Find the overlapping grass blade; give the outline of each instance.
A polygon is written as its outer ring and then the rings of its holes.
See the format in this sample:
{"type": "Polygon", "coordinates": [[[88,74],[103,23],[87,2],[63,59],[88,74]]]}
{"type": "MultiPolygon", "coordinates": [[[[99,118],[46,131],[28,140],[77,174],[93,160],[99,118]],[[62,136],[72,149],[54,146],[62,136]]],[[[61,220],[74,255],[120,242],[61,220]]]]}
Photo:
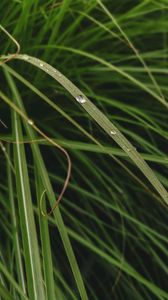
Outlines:
{"type": "MultiPolygon", "coordinates": [[[[48,220],[42,216],[41,211],[39,211],[39,216],[40,233],[42,249],[43,263],[44,276],[45,280],[46,294],[46,298],[49,299],[58,299],[58,294],[56,298],[55,294],[56,286],[54,282],[53,269],[50,240],[49,233],[48,224],[48,220]]],[[[38,203],[39,210],[40,210],[40,203],[41,195],[43,195],[44,190],[41,182],[40,175],[38,172],[38,168],[35,172],[36,192],[38,203]]]]}
{"type": "Polygon", "coordinates": [[[13,183],[12,175],[14,175],[15,177],[16,174],[14,169],[12,169],[12,165],[10,155],[10,149],[8,146],[8,160],[7,167],[8,177],[8,181],[9,187],[8,185],[10,204],[11,202],[11,214],[12,218],[13,238],[15,252],[16,266],[16,272],[18,277],[18,281],[23,290],[23,291],[26,295],[26,286],[24,270],[23,262],[22,258],[21,243],[18,230],[17,231],[18,225],[17,216],[15,204],[14,190],[13,183]],[[12,174],[12,170],[13,172],[15,174],[12,174]]]}
{"type": "Polygon", "coordinates": [[[13,110],[13,121],[14,135],[16,140],[16,144],[14,147],[16,178],[16,184],[18,199],[18,204],[19,208],[21,229],[22,233],[23,249],[25,261],[27,281],[28,287],[28,293],[31,299],[38,300],[39,298],[45,300],[45,296],[41,268],[40,257],[38,245],[37,236],[33,211],[31,194],[27,167],[25,151],[24,146],[19,144],[20,140],[22,140],[22,131],[21,127],[20,120],[17,114],[13,110]]]}

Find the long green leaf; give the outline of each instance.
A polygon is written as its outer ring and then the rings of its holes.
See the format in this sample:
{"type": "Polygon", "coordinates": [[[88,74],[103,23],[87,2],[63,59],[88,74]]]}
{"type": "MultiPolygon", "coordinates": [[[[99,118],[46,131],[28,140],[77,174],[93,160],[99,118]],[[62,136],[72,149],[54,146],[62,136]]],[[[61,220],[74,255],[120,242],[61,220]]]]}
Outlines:
{"type": "Polygon", "coordinates": [[[40,176],[37,169],[35,172],[36,192],[38,201],[39,213],[39,218],[40,232],[42,249],[43,263],[44,274],[45,280],[46,293],[47,299],[58,299],[55,295],[56,284],[54,283],[53,268],[52,257],[51,252],[50,239],[49,235],[48,222],[47,218],[43,217],[40,211],[40,198],[44,191],[40,176]]]}
{"type": "Polygon", "coordinates": [[[38,246],[36,229],[35,224],[33,212],[31,195],[28,174],[24,145],[19,144],[19,141],[22,140],[22,131],[19,116],[13,110],[13,116],[14,134],[17,143],[14,147],[15,160],[16,178],[16,185],[18,197],[18,203],[20,215],[20,220],[22,233],[23,247],[24,256],[25,260],[26,270],[28,289],[29,295],[32,300],[39,300],[37,299],[45,300],[45,296],[42,276],[40,262],[40,258],[38,246]]]}

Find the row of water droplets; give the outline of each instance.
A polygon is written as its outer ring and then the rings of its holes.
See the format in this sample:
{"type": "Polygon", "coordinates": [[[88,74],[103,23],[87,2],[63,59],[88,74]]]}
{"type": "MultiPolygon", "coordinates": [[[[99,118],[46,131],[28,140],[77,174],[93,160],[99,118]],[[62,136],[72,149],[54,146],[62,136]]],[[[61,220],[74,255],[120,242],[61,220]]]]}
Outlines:
{"type": "MultiPolygon", "coordinates": [[[[78,94],[75,98],[78,103],[83,104],[87,101],[85,97],[82,95],[78,94]]],[[[133,150],[134,151],[136,151],[136,148],[131,149],[133,148],[131,147],[130,149],[128,146],[124,145],[120,145],[124,151],[128,153],[129,152],[133,150]]],[[[47,64],[45,64],[40,61],[39,64],[40,68],[44,68],[45,71],[48,72],[50,71],[47,66],[47,64]]],[[[110,135],[114,136],[117,135],[117,131],[116,129],[112,129],[111,131],[110,129],[110,135]]],[[[53,68],[51,72],[52,72],[56,74],[60,77],[63,75],[58,71],[54,69],[53,68]]],[[[168,200],[168,195],[166,191],[165,190],[164,196],[164,200],[165,199],[167,203],[168,200]]],[[[34,124],[34,122],[30,119],[27,120],[27,121],[29,125],[33,126],[34,124]]],[[[23,58],[26,60],[32,59],[27,55],[23,55],[23,58]]],[[[94,106],[93,110],[97,110],[98,109],[94,106]]],[[[6,150],[4,146],[3,151],[5,151],[6,150]]]]}
{"type": "MultiPolygon", "coordinates": [[[[48,70],[47,65],[40,61],[39,64],[39,65],[42,69],[43,67],[45,71],[48,72],[49,72],[49,68],[48,70]]],[[[27,60],[31,60],[31,56],[30,58],[29,56],[25,54],[21,57],[23,57],[23,59],[29,61],[27,60]]],[[[62,77],[62,74],[58,71],[55,69],[52,71],[55,73],[60,77],[62,77]]],[[[38,60],[37,58],[36,61],[38,60]]]]}
{"type": "MultiPolygon", "coordinates": [[[[79,95],[75,96],[76,101],[81,104],[87,103],[85,102],[87,101],[86,98],[83,96],[85,95],[79,95]]],[[[46,64],[44,64],[44,63],[40,61],[39,64],[40,68],[45,68],[44,70],[48,72],[49,70],[47,68],[46,64]]],[[[51,71],[53,72],[59,76],[60,77],[62,77],[62,74],[58,71],[55,69],[51,71]]],[[[110,135],[117,135],[117,131],[114,129],[110,131],[110,135]]],[[[131,149],[125,146],[121,147],[127,152],[130,152],[131,150],[131,149]]],[[[31,58],[27,55],[26,54],[22,57],[26,60],[30,60],[31,58]]],[[[34,126],[34,122],[30,119],[28,119],[28,124],[32,126],[33,124],[34,126]]],[[[93,110],[96,110],[96,106],[95,109],[93,110]]]]}
{"type": "MultiPolygon", "coordinates": [[[[86,101],[85,97],[83,95],[79,95],[75,97],[77,101],[81,104],[85,103],[86,101]]],[[[110,135],[114,135],[113,136],[117,135],[117,131],[114,129],[110,131],[110,135]]],[[[122,147],[124,151],[129,152],[132,150],[124,145],[122,146],[124,147],[122,147]]],[[[95,105],[93,109],[96,110],[97,108],[96,109],[95,105]]],[[[134,148],[135,150],[137,149],[135,148],[134,148]]]]}
{"type": "MultiPolygon", "coordinates": [[[[84,104],[86,101],[85,97],[82,95],[78,95],[76,96],[75,97],[76,101],[80,103],[80,104],[84,104]]],[[[45,71],[49,72],[47,71],[49,71],[44,63],[40,62],[39,61],[39,65],[41,68],[45,67],[45,71]]],[[[60,77],[62,77],[62,74],[60,72],[55,69],[52,71],[55,73],[60,77]]],[[[22,56],[24,60],[30,60],[30,57],[27,55],[25,54],[22,56]]]]}
{"type": "MultiPolygon", "coordinates": [[[[77,101],[81,104],[85,103],[86,101],[85,97],[83,95],[79,95],[75,97],[77,101]]],[[[124,147],[122,147],[124,151],[129,152],[132,150],[124,145],[122,146],[124,147]]],[[[117,131],[114,129],[110,131],[110,135],[117,135],[117,131]]],[[[96,110],[97,108],[96,109],[95,105],[93,109],[96,110]]],[[[135,150],[137,149],[135,148],[134,148],[135,150]]]]}
{"type": "MultiPolygon", "coordinates": [[[[114,129],[110,131],[110,135],[114,136],[117,135],[117,131],[114,129]]],[[[131,149],[124,145],[122,147],[124,151],[129,152],[131,151],[131,149]]],[[[136,148],[133,149],[136,150],[136,148]]]]}

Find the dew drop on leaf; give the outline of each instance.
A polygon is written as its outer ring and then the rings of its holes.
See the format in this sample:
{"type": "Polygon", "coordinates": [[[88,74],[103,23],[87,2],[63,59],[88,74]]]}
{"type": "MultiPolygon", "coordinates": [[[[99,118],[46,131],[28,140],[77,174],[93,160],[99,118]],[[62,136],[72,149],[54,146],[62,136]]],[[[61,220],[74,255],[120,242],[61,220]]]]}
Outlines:
{"type": "Polygon", "coordinates": [[[110,133],[111,135],[115,135],[117,132],[115,130],[111,130],[110,133]]]}
{"type": "Polygon", "coordinates": [[[33,125],[34,124],[33,120],[29,119],[27,120],[29,121],[27,121],[29,125],[33,125]]]}
{"type": "Polygon", "coordinates": [[[86,100],[83,95],[79,95],[75,97],[78,102],[82,104],[86,102],[86,100]]]}

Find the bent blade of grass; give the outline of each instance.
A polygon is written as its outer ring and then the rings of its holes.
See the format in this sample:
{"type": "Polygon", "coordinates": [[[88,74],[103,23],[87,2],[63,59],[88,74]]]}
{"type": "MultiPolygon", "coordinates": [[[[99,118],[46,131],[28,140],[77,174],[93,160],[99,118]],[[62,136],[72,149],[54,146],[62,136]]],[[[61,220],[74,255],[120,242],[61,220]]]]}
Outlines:
{"type": "Polygon", "coordinates": [[[22,131],[19,116],[13,110],[13,122],[14,134],[17,143],[14,147],[14,152],[16,172],[16,185],[18,197],[18,203],[20,215],[20,219],[22,235],[23,245],[23,249],[25,261],[28,287],[28,291],[29,295],[32,300],[39,300],[37,299],[45,300],[45,295],[44,291],[43,280],[41,271],[40,258],[36,231],[31,195],[29,183],[27,165],[24,146],[19,144],[19,141],[22,140],[22,131]]]}
{"type": "MultiPolygon", "coordinates": [[[[64,247],[75,279],[82,300],[88,300],[87,294],[84,285],[82,277],[71,245],[67,232],[67,230],[65,226],[60,212],[59,207],[57,209],[54,213],[59,232],[61,236],[64,247]]],[[[40,174],[42,183],[45,189],[46,189],[46,193],[51,204],[52,208],[55,203],[55,196],[45,165],[38,145],[31,143],[31,147],[38,172],[40,174]]],[[[25,111],[22,100],[14,83],[14,82],[8,72],[5,72],[7,79],[13,94],[16,102],[20,108],[19,110],[14,103],[10,102],[13,109],[17,111],[17,113],[21,112],[21,116],[25,119],[24,125],[28,135],[31,140],[37,139],[35,133],[28,122],[29,119],[26,116],[25,111]]]]}
{"type": "MultiPolygon", "coordinates": [[[[47,103],[54,109],[57,111],[86,136],[97,145],[98,145],[99,149],[105,153],[106,153],[116,161],[119,165],[121,167],[139,184],[143,187],[143,189],[149,193],[154,196],[154,193],[152,193],[145,183],[130,170],[125,164],[109,151],[108,150],[106,151],[105,147],[93,136],[89,133],[68,114],[53,102],[44,94],[40,91],[33,85],[20,75],[8,66],[4,64],[3,68],[9,71],[10,75],[11,74],[20,81],[24,84],[34,92],[43,100],[47,103]]],[[[155,198],[157,197],[155,194],[155,198]]]]}
{"type": "Polygon", "coordinates": [[[56,80],[79,102],[79,96],[82,97],[84,102],[79,103],[97,123],[127,154],[139,168],[153,186],[158,192],[166,204],[168,205],[168,193],[164,187],[158,179],[155,174],[138,152],[133,146],[118,129],[114,124],[110,122],[108,118],[86,97],[82,91],[78,88],[68,79],[56,69],[47,63],[39,59],[26,55],[18,55],[17,58],[22,59],[31,63],[37,67],[41,69],[51,76],[56,80]]]}
{"type": "MultiPolygon", "coordinates": [[[[109,70],[114,71],[126,78],[132,83],[134,84],[146,92],[154,98],[156,99],[167,108],[168,108],[168,102],[167,102],[160,96],[154,91],[151,89],[144,83],[140,81],[128,73],[124,71],[121,67],[118,67],[105,60],[104,59],[97,56],[88,52],[73,48],[65,46],[59,45],[41,45],[37,47],[39,48],[37,49],[43,48],[41,49],[50,48],[61,49],[67,51],[86,57],[103,65],[107,67],[109,70]]],[[[19,59],[23,59],[25,58],[21,58],[21,54],[16,57],[19,59]]],[[[2,58],[6,58],[8,56],[2,56],[2,58]]]]}

